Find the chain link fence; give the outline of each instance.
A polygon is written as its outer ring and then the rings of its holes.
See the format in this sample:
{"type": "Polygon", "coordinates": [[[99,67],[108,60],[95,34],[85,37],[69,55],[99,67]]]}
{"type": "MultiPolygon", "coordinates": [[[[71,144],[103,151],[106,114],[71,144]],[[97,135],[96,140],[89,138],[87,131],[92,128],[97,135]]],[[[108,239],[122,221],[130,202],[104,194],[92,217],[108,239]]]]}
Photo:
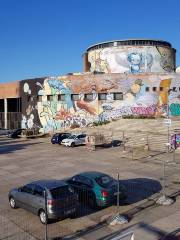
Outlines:
{"type": "MultiPolygon", "coordinates": [[[[176,197],[179,193],[180,182],[171,174],[175,168],[179,168],[180,159],[178,150],[171,153],[167,151],[167,135],[162,133],[155,133],[124,131],[102,130],[95,133],[104,135],[106,151],[110,148],[119,147],[116,149],[117,157],[127,159],[127,161],[148,162],[155,165],[159,168],[159,180],[147,178],[133,178],[118,181],[120,185],[125,187],[127,199],[119,198],[117,202],[117,192],[123,191],[123,187],[116,185],[110,187],[111,191],[115,187],[113,194],[108,192],[104,187],[99,193],[104,202],[109,197],[108,194],[112,195],[112,201],[106,207],[97,205],[97,201],[98,197],[94,195],[93,184],[90,182],[80,180],[76,187],[72,187],[66,191],[56,190],[48,190],[45,195],[43,190],[38,192],[35,188],[30,192],[26,193],[41,201],[41,206],[36,213],[36,216],[22,209],[12,209],[6,204],[0,206],[0,240],[8,239],[12,240],[16,239],[29,240],[42,239],[65,239],[65,236],[73,235],[75,240],[78,232],[91,229],[92,232],[98,224],[104,224],[103,216],[109,214],[113,215],[119,209],[130,218],[137,214],[139,210],[148,207],[155,203],[154,200],[161,194],[162,188],[161,182],[165,179],[166,194],[176,197]],[[40,217],[46,217],[53,212],[58,212],[58,220],[53,219],[48,222],[40,223],[40,217]],[[163,161],[166,161],[166,171],[165,176],[163,176],[163,161]],[[121,144],[112,144],[116,141],[121,144]]],[[[34,201],[28,200],[32,209],[34,201]]],[[[116,169],[114,169],[114,175],[116,175],[116,169]]],[[[130,239],[133,239],[134,235],[132,235],[130,239]]],[[[36,211],[35,208],[30,211],[36,211]]],[[[121,237],[115,239],[124,239],[121,237]]],[[[98,152],[98,148],[94,149],[98,152]]]]}

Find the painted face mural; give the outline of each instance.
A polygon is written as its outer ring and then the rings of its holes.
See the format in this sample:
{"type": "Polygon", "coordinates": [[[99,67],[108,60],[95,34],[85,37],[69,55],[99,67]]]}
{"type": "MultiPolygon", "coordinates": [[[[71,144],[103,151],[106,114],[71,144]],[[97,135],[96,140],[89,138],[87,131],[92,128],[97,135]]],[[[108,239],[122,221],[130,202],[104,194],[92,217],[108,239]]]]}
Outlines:
{"type": "Polygon", "coordinates": [[[175,67],[174,57],[172,49],[167,48],[163,47],[147,46],[145,47],[119,46],[117,47],[111,47],[100,50],[99,49],[90,51],[88,54],[88,60],[91,65],[91,71],[98,71],[108,73],[130,73],[137,74],[135,73],[154,72],[172,72],[175,67]]]}

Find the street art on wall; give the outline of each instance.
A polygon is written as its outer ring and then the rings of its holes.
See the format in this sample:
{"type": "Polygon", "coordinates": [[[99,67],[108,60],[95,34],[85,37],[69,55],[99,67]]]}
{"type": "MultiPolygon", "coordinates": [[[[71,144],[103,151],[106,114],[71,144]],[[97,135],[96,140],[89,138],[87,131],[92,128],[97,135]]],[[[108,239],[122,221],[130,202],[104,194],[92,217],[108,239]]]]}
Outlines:
{"type": "Polygon", "coordinates": [[[91,75],[53,77],[47,78],[42,81],[37,81],[33,83],[36,88],[36,94],[38,97],[38,101],[35,101],[35,94],[32,90],[32,85],[25,83],[23,87],[24,94],[30,96],[31,101],[26,104],[26,109],[22,116],[22,128],[32,128],[38,125],[40,126],[42,132],[52,132],[66,128],[80,127],[81,128],[93,123],[94,122],[105,121],[120,118],[124,116],[166,117],[168,112],[168,103],[169,105],[169,114],[176,116],[180,115],[180,93],[179,89],[180,85],[180,76],[168,74],[139,74],[135,75],[115,74],[105,74],[93,76],[91,75]],[[114,93],[118,93],[118,92],[123,94],[123,100],[114,100],[114,93]],[[98,95],[101,93],[106,94],[106,100],[99,100],[98,95]],[[77,94],[79,97],[74,100],[72,96],[73,94],[77,94]],[[88,93],[92,96],[89,98],[85,97],[88,93]],[[38,116],[39,122],[37,125],[36,114],[38,116]],[[59,96],[63,96],[62,100],[59,96]]]}
{"type": "Polygon", "coordinates": [[[142,47],[128,46],[120,46],[118,47],[111,47],[102,49],[92,50],[88,53],[88,60],[91,65],[90,71],[94,72],[93,71],[109,73],[133,73],[156,72],[173,72],[175,68],[174,53],[172,49],[164,47],[146,46],[142,47]]]}

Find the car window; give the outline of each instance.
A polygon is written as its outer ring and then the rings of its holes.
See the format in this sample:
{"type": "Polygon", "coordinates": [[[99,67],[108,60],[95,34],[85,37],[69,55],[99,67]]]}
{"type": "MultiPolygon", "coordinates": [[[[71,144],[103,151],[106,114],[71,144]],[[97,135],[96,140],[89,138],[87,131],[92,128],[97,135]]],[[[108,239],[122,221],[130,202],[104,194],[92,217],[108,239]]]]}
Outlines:
{"type": "Polygon", "coordinates": [[[73,176],[73,181],[75,181],[79,183],[81,183],[87,185],[91,187],[93,186],[93,181],[86,177],[84,176],[78,175],[74,177],[73,176]]]}
{"type": "Polygon", "coordinates": [[[34,190],[34,195],[42,197],[44,196],[44,189],[41,187],[37,185],[35,185],[34,190]]]}
{"type": "Polygon", "coordinates": [[[82,133],[81,135],[78,135],[77,138],[79,139],[83,138],[83,137],[82,133]]]}
{"type": "Polygon", "coordinates": [[[104,176],[101,176],[95,179],[95,180],[100,186],[105,188],[110,186],[114,181],[115,180],[111,177],[107,175],[102,175],[104,176]]]}
{"type": "Polygon", "coordinates": [[[34,190],[34,185],[33,184],[29,184],[24,186],[21,188],[21,191],[26,193],[33,194],[34,190]]]}
{"type": "Polygon", "coordinates": [[[67,186],[63,186],[56,188],[55,188],[51,190],[50,191],[53,199],[57,199],[62,198],[72,193],[73,193],[73,189],[68,185],[67,186]]]}

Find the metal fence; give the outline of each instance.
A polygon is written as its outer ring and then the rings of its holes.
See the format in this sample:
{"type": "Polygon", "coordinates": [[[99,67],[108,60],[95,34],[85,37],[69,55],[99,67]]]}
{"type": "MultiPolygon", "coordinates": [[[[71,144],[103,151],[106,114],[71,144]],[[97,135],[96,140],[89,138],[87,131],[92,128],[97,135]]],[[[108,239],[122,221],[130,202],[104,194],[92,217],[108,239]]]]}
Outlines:
{"type": "MultiPolygon", "coordinates": [[[[56,201],[59,197],[58,193],[54,195],[55,201],[51,201],[44,191],[42,196],[34,191],[32,194],[36,195],[42,202],[44,204],[41,209],[47,217],[49,210],[53,208],[56,211],[61,211],[61,215],[58,221],[54,220],[49,221],[49,223],[41,224],[38,217],[21,209],[10,209],[7,203],[7,199],[6,198],[0,208],[0,240],[11,239],[9,240],[20,239],[24,240],[27,239],[32,240],[39,239],[65,239],[65,236],[73,235],[76,240],[80,230],[85,234],[89,232],[89,228],[91,227],[91,232],[96,230],[96,226],[100,227],[99,223],[104,224],[102,216],[107,214],[106,208],[98,208],[95,203],[93,195],[88,193],[91,187],[88,183],[85,184],[79,183],[81,190],[76,189],[76,196],[72,194],[68,197],[62,194],[61,202],[57,206],[56,201]]],[[[121,144],[117,146],[117,157],[123,157],[130,161],[148,161],[158,165],[159,171],[159,180],[145,178],[141,178],[122,180],[119,181],[119,174],[116,181],[121,184],[116,186],[116,192],[121,192],[121,186],[119,185],[125,186],[127,197],[125,201],[122,199],[115,197],[110,205],[115,206],[110,210],[111,216],[119,211],[121,212],[121,206],[127,206],[123,212],[131,218],[139,212],[142,209],[155,204],[154,199],[161,195],[163,181],[165,180],[165,190],[168,195],[178,191],[178,187],[180,183],[176,181],[172,178],[171,174],[175,168],[179,167],[179,153],[175,151],[171,153],[167,151],[166,143],[167,141],[167,134],[156,134],[140,132],[133,132],[123,131],[119,132],[111,131],[107,132],[101,131],[100,134],[104,134],[107,143],[118,140],[121,144]],[[166,164],[166,171],[164,174],[163,164],[165,160],[166,164]],[[138,203],[142,204],[139,208],[138,203]]],[[[134,240],[134,233],[131,232],[124,235],[118,236],[112,240],[125,239],[134,240]]],[[[108,148],[116,147],[116,145],[110,144],[108,148]]],[[[115,176],[118,170],[114,169],[115,176]]],[[[1,195],[4,196],[4,192],[0,192],[1,195]]],[[[40,215],[41,211],[37,213],[40,215]]],[[[119,196],[118,194],[113,196],[119,196]]]]}

